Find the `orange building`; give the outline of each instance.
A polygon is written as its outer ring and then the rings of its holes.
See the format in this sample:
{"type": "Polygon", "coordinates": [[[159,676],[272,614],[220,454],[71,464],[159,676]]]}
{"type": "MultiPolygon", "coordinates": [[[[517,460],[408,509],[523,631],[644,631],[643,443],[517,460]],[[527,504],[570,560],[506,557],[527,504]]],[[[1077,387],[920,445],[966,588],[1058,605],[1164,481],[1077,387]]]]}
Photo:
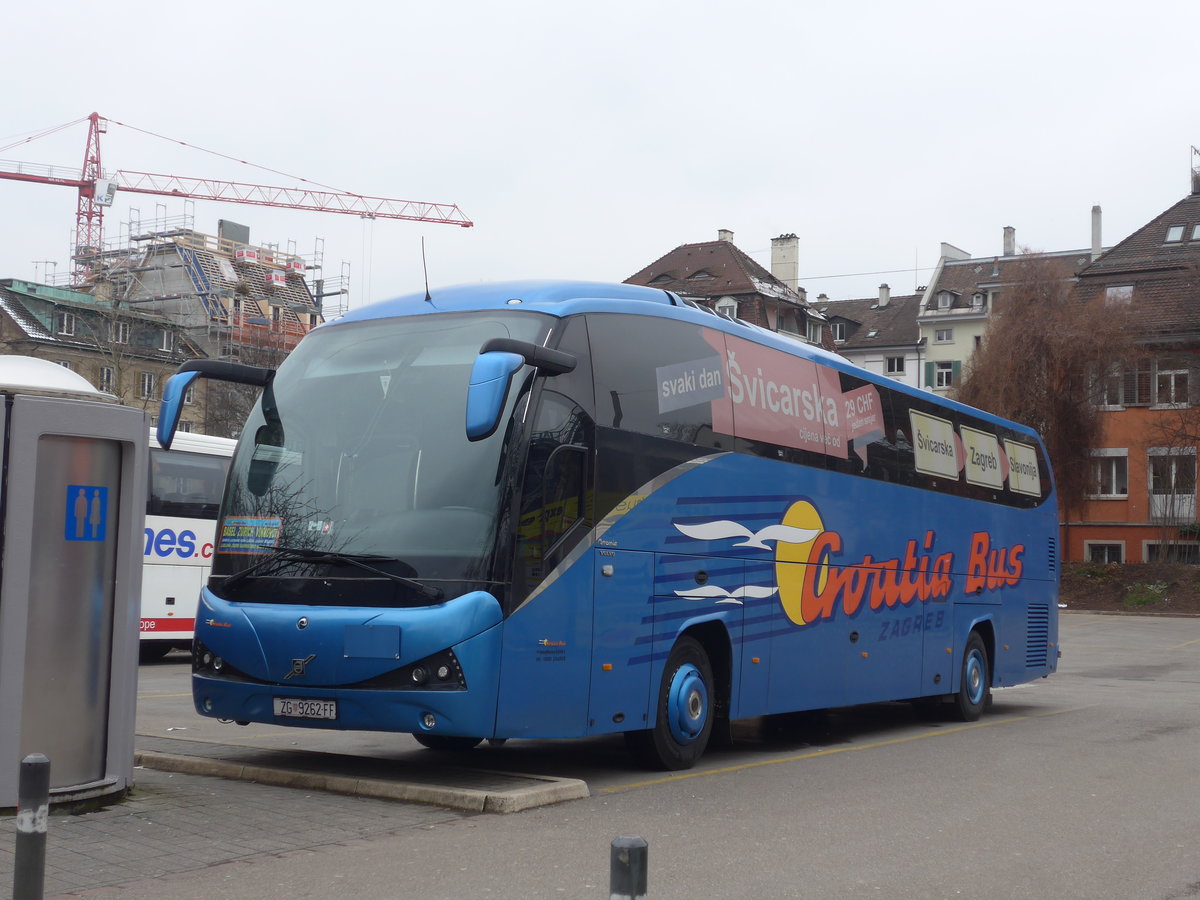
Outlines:
{"type": "Polygon", "coordinates": [[[1098,400],[1103,416],[1103,445],[1092,450],[1090,498],[1062,528],[1068,559],[1101,562],[1140,562],[1171,561],[1200,563],[1200,527],[1196,523],[1196,456],[1200,433],[1200,177],[1194,173],[1192,193],[1080,270],[1075,290],[1082,301],[1102,299],[1108,307],[1128,306],[1138,324],[1138,359],[1101,374],[1098,400]]]}

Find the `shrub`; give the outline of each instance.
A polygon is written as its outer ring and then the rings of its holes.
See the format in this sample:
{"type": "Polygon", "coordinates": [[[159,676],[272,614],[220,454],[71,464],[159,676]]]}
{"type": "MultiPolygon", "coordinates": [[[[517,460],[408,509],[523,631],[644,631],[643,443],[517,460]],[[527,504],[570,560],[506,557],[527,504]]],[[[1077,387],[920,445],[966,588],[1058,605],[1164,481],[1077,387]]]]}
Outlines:
{"type": "Polygon", "coordinates": [[[1132,607],[1142,607],[1166,601],[1167,582],[1161,581],[1150,583],[1138,583],[1130,586],[1124,599],[1124,605],[1132,607]]]}

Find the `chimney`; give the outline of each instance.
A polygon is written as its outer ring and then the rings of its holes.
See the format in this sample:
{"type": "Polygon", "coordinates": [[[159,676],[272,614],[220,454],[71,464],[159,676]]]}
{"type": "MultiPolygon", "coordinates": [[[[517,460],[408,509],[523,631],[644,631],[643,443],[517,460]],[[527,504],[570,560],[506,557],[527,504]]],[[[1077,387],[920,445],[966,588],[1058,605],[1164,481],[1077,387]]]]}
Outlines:
{"type": "Polygon", "coordinates": [[[798,289],[798,238],[796,234],[791,233],[781,235],[771,240],[771,263],[770,270],[772,275],[789,288],[794,290],[798,289]]]}
{"type": "Polygon", "coordinates": [[[718,234],[718,241],[732,242],[733,238],[733,232],[726,229],[719,229],[718,234]]]}
{"type": "Polygon", "coordinates": [[[1096,260],[1102,253],[1101,224],[1101,207],[1098,205],[1094,205],[1091,212],[1092,228],[1091,260],[1096,260]]]}
{"type": "Polygon", "coordinates": [[[1003,256],[1008,257],[1015,256],[1015,228],[1006,225],[1003,230],[1003,256]]]}
{"type": "Polygon", "coordinates": [[[878,307],[883,308],[887,307],[890,301],[890,288],[888,284],[884,283],[879,286],[879,294],[878,307]]]}

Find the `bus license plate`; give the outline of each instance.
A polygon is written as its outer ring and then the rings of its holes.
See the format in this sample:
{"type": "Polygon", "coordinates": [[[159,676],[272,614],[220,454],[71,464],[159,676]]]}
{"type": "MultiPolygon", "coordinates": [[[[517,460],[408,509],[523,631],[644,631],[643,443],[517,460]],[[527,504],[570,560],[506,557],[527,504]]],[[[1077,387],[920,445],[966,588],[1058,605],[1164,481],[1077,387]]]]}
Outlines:
{"type": "Polygon", "coordinates": [[[314,719],[333,720],[337,718],[337,705],[335,700],[283,697],[273,697],[274,716],[314,719]]]}

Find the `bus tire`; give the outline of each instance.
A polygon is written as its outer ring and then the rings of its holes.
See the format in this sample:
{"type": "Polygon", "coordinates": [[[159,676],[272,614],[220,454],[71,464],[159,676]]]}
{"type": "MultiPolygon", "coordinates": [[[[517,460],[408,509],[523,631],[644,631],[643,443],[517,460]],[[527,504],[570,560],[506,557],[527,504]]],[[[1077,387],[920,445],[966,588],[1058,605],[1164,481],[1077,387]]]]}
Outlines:
{"type": "Polygon", "coordinates": [[[414,739],[423,746],[429,749],[440,751],[466,751],[474,749],[483,739],[479,738],[422,733],[413,733],[414,739]]]}
{"type": "Polygon", "coordinates": [[[173,647],[171,641],[164,641],[155,640],[153,641],[139,641],[139,663],[155,662],[164,659],[173,647]]]}
{"type": "Polygon", "coordinates": [[[986,646],[978,631],[972,631],[966,643],[963,656],[959,690],[954,695],[954,708],[957,718],[965,722],[972,722],[979,719],[986,707],[990,698],[990,673],[986,646]]]}
{"type": "Polygon", "coordinates": [[[692,767],[703,753],[707,745],[713,728],[714,712],[713,678],[711,665],[703,646],[693,638],[685,636],[679,639],[668,656],[657,697],[657,711],[656,724],[652,729],[627,733],[627,741],[632,752],[643,763],[653,768],[680,770],[692,767]]]}

